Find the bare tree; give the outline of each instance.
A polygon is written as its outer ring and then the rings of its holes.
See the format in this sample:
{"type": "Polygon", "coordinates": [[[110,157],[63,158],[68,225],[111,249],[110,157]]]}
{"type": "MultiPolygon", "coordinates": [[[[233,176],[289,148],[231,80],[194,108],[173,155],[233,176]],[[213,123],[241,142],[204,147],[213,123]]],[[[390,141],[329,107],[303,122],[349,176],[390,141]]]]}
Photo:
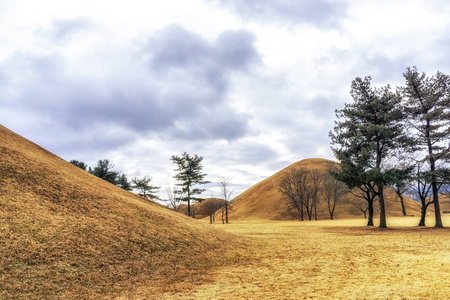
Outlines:
{"type": "Polygon", "coordinates": [[[321,172],[317,169],[312,169],[314,170],[309,171],[310,185],[309,189],[311,195],[312,205],[314,209],[314,217],[316,221],[317,219],[317,205],[319,201],[319,194],[322,186],[323,180],[323,176],[321,172]]]}
{"type": "Polygon", "coordinates": [[[225,201],[223,199],[215,198],[213,194],[210,199],[205,199],[201,204],[201,209],[200,214],[209,216],[211,224],[215,222],[215,218],[217,211],[218,211],[225,205],[225,201]]]}
{"type": "Polygon", "coordinates": [[[312,207],[311,192],[309,188],[309,171],[302,167],[297,168],[292,168],[289,172],[284,175],[280,181],[279,186],[279,191],[284,195],[287,202],[289,208],[297,210],[297,216],[300,221],[304,221],[304,212],[305,208],[308,216],[309,220],[311,220],[312,214],[312,207]]]}
{"type": "Polygon", "coordinates": [[[396,184],[398,185],[394,185],[393,188],[401,203],[402,211],[403,216],[407,216],[406,209],[405,207],[403,194],[407,192],[410,188],[410,186],[405,184],[396,184]]]}
{"type": "Polygon", "coordinates": [[[328,210],[330,215],[330,219],[333,220],[334,218],[334,213],[337,203],[341,202],[344,196],[348,193],[348,189],[346,185],[342,182],[336,179],[334,175],[330,172],[323,173],[323,180],[322,182],[324,195],[327,202],[328,210]]]}
{"type": "Polygon", "coordinates": [[[419,201],[421,205],[421,217],[418,226],[425,226],[426,213],[428,206],[434,203],[434,198],[429,196],[432,189],[432,184],[430,180],[429,172],[421,170],[423,163],[417,163],[417,169],[415,177],[415,185],[412,189],[415,193],[409,193],[411,198],[419,201]]]}
{"type": "MultiPolygon", "coordinates": [[[[349,192],[358,198],[363,199],[367,202],[368,221],[367,226],[374,226],[373,220],[374,212],[374,203],[377,196],[377,193],[375,189],[375,185],[371,182],[369,181],[354,189],[349,192]]],[[[366,213],[364,213],[365,215],[366,217],[366,213]]]]}
{"type": "Polygon", "coordinates": [[[368,204],[362,201],[358,201],[356,198],[352,203],[353,207],[354,206],[360,211],[361,211],[364,215],[365,220],[367,218],[368,204]]]}
{"type": "Polygon", "coordinates": [[[221,190],[225,202],[222,208],[222,222],[224,223],[228,223],[228,215],[230,208],[229,201],[230,203],[231,197],[231,196],[234,190],[229,191],[228,185],[232,178],[223,177],[219,177],[218,180],[221,190]]]}
{"type": "Polygon", "coordinates": [[[294,209],[296,210],[299,221],[304,221],[304,214],[302,200],[301,190],[297,187],[298,183],[303,175],[299,169],[291,169],[290,172],[284,175],[279,184],[279,192],[282,193],[287,201],[288,207],[290,209],[294,209]]]}
{"type": "Polygon", "coordinates": [[[177,188],[178,187],[174,186],[172,188],[169,186],[167,186],[165,190],[165,193],[167,198],[168,199],[164,200],[168,202],[168,207],[175,211],[178,211],[181,203],[181,199],[175,196],[177,193],[177,188]]]}

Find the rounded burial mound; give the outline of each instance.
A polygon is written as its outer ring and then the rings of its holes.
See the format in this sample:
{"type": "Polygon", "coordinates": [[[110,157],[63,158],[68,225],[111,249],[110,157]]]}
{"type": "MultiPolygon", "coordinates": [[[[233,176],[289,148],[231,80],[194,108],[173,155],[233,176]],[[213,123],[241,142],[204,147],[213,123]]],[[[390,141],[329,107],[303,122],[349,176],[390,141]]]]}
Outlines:
{"type": "Polygon", "coordinates": [[[0,298],[39,298],[114,297],[121,294],[130,297],[143,290],[153,292],[168,289],[171,284],[179,284],[203,276],[207,269],[218,263],[213,253],[225,244],[238,243],[236,237],[197,221],[188,218],[119,188],[80,169],[0,125],[0,298]]]}
{"type": "MultiPolygon", "coordinates": [[[[281,192],[279,192],[279,184],[282,178],[293,168],[297,168],[301,167],[310,170],[316,169],[322,173],[328,172],[332,168],[338,167],[338,163],[326,159],[316,158],[312,158],[299,161],[287,167],[253,186],[232,200],[231,219],[267,219],[271,220],[286,219],[297,219],[295,211],[289,208],[286,200],[281,192]]],[[[353,204],[358,203],[364,204],[365,201],[349,194],[344,200],[336,205],[334,216],[336,218],[345,218],[364,217],[363,213],[353,204]]],[[[391,189],[386,189],[386,201],[387,216],[402,216],[401,204],[399,199],[391,189]]],[[[317,206],[317,211],[318,219],[330,219],[327,205],[323,195],[319,195],[319,202],[317,206]]],[[[420,215],[420,210],[418,204],[404,196],[407,214],[420,215]]],[[[378,202],[374,202],[375,216],[378,216],[378,202]]]]}

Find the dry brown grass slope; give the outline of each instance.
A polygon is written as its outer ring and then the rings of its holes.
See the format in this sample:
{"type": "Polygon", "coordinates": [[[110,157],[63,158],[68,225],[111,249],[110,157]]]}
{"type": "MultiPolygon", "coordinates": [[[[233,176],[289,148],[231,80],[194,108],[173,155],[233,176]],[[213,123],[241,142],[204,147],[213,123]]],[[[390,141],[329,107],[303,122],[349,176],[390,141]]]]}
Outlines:
{"type": "Polygon", "coordinates": [[[160,292],[185,288],[210,279],[210,269],[219,264],[224,257],[223,245],[225,240],[228,247],[238,246],[242,240],[220,230],[173,212],[155,203],[150,202],[99,179],[67,162],[0,125],[0,298],[97,298],[121,296],[129,297],[155,295],[160,292]]]}
{"type": "MultiPolygon", "coordinates": [[[[271,220],[296,219],[295,212],[289,209],[282,195],[278,190],[279,183],[282,177],[293,168],[303,167],[307,169],[317,169],[322,172],[327,172],[329,168],[338,165],[334,162],[329,160],[318,158],[312,158],[299,161],[287,167],[253,186],[235,198],[232,202],[233,209],[231,213],[231,219],[267,219],[271,220]]],[[[356,207],[351,204],[352,196],[348,196],[347,201],[337,204],[335,212],[335,218],[344,218],[363,217],[363,215],[356,207]]],[[[402,214],[400,201],[392,190],[387,191],[386,207],[388,216],[401,216],[402,214]]],[[[322,195],[318,207],[318,219],[324,219],[330,218],[325,200],[322,195]]],[[[406,207],[407,213],[411,215],[419,215],[420,211],[419,206],[412,200],[405,197],[406,207]]],[[[375,217],[378,213],[378,204],[376,201],[375,206],[375,217]]]]}

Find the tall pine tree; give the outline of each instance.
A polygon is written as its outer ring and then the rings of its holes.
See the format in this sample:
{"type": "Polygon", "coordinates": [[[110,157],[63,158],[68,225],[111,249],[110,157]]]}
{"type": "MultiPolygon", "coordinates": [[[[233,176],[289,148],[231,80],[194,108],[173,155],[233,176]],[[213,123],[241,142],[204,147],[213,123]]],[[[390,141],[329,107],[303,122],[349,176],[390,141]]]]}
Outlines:
{"type": "Polygon", "coordinates": [[[206,190],[194,187],[195,185],[199,185],[209,183],[209,182],[204,180],[205,174],[201,173],[203,168],[202,163],[203,157],[195,155],[193,157],[185,152],[179,156],[173,155],[171,159],[177,168],[174,170],[178,173],[174,177],[179,183],[175,184],[181,188],[175,191],[180,196],[176,198],[180,199],[179,200],[187,202],[188,206],[188,216],[191,216],[191,208],[190,206],[191,200],[201,200],[192,196],[199,195],[206,190]]]}
{"type": "MultiPolygon", "coordinates": [[[[334,131],[329,133],[332,140],[332,150],[342,166],[340,173],[340,178],[351,178],[357,176],[363,178],[365,182],[373,182],[373,191],[379,199],[380,211],[380,228],[387,228],[386,219],[384,195],[383,191],[385,186],[396,180],[399,176],[405,176],[408,170],[387,169],[383,164],[385,160],[393,155],[396,149],[405,147],[410,141],[404,132],[402,122],[404,115],[399,106],[401,98],[395,93],[391,92],[390,87],[375,88],[371,86],[371,77],[357,78],[351,83],[351,95],[354,103],[346,104],[344,109],[335,111],[338,119],[334,131]],[[348,171],[353,174],[341,174],[348,171]]],[[[354,187],[352,182],[346,181],[350,188],[354,187]]]]}
{"type": "Polygon", "coordinates": [[[430,171],[429,176],[432,189],[434,209],[435,209],[435,227],[443,227],[440,210],[439,199],[439,181],[440,174],[448,172],[438,167],[438,161],[450,160],[450,76],[444,74],[440,72],[431,77],[427,77],[424,72],[420,73],[415,66],[412,68],[408,68],[404,74],[406,85],[402,90],[404,96],[404,100],[403,104],[410,121],[409,123],[416,132],[416,139],[422,151],[426,154],[423,160],[428,162],[430,171]]]}

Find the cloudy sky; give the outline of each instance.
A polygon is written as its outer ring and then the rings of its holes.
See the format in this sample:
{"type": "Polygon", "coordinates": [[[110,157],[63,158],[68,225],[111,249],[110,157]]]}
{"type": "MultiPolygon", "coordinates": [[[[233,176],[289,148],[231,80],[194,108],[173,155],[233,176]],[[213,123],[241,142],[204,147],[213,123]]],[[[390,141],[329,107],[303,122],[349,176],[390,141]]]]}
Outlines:
{"type": "MultiPolygon", "coordinates": [[[[186,152],[204,157],[204,170],[212,183],[220,176],[231,177],[235,195],[292,163],[305,158],[318,157],[334,159],[329,147],[328,133],[334,125],[334,111],[350,101],[349,88],[354,77],[372,75],[374,85],[403,85],[402,74],[408,66],[415,66],[430,75],[438,71],[450,74],[450,2],[443,0],[381,0],[377,1],[299,0],[132,0],[122,1],[0,0],[0,123],[67,160],[78,159],[94,167],[99,159],[107,158],[129,177],[151,175],[156,184],[164,187],[173,183],[174,168],[169,157],[186,152]]],[[[211,183],[203,196],[218,195],[217,184],[211,183]]]]}

